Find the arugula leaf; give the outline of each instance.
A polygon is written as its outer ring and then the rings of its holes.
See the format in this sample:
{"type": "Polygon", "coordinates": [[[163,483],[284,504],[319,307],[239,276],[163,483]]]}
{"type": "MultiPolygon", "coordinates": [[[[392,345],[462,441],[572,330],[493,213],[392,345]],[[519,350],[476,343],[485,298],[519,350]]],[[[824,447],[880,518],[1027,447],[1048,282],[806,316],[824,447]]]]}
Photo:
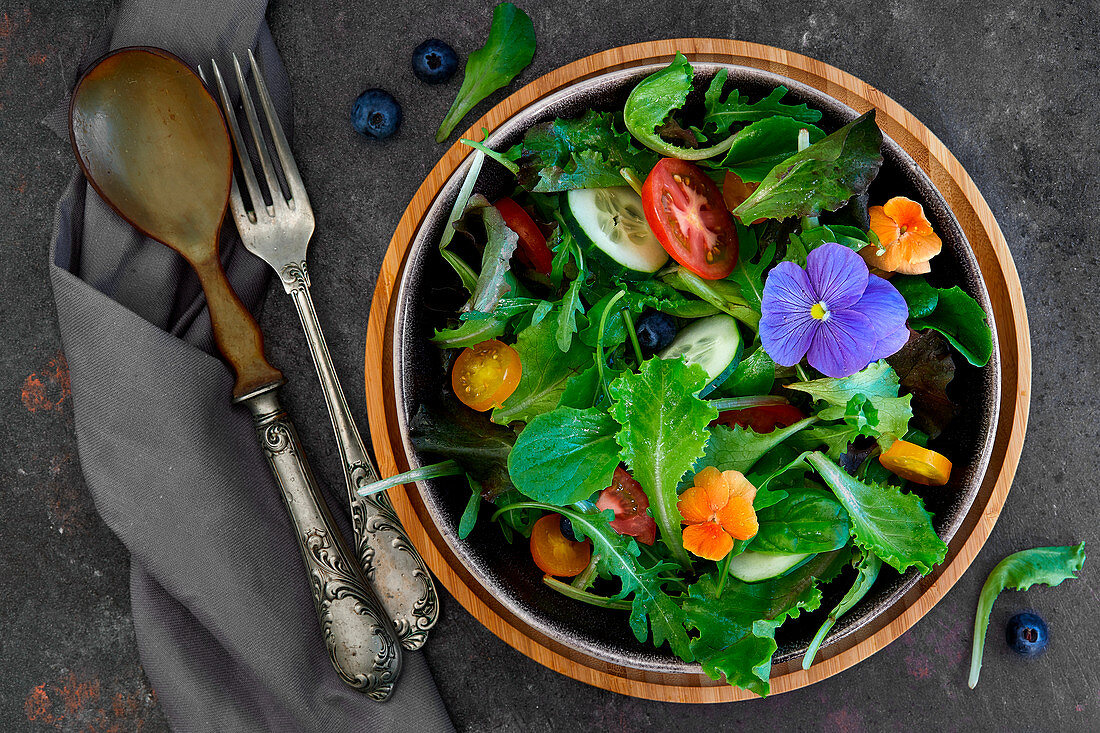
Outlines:
{"type": "Polygon", "coordinates": [[[641,177],[646,176],[658,160],[651,151],[635,145],[629,133],[616,129],[616,114],[590,110],[581,117],[574,119],[558,119],[532,127],[525,135],[521,148],[519,180],[524,187],[535,192],[555,192],[578,188],[599,188],[625,185],[620,170],[628,167],[641,177]]]}
{"type": "Polygon", "coordinates": [[[435,331],[431,341],[442,348],[463,348],[473,346],[483,341],[503,335],[507,329],[507,324],[511,317],[503,315],[483,319],[463,321],[459,326],[435,331]]]}
{"type": "Polygon", "coordinates": [[[454,223],[454,229],[470,234],[472,219],[481,218],[487,239],[482,256],[481,270],[466,309],[486,313],[492,311],[503,296],[511,290],[511,285],[505,280],[510,271],[510,261],[518,243],[518,235],[506,226],[500,213],[483,195],[475,194],[470,198],[462,217],[454,223]]]}
{"type": "Polygon", "coordinates": [[[535,417],[556,407],[570,377],[579,373],[591,364],[592,356],[591,351],[582,345],[574,344],[568,352],[563,353],[559,350],[556,338],[557,324],[554,319],[548,318],[519,333],[515,347],[520,357],[522,370],[520,380],[515,391],[501,406],[493,410],[492,417],[493,422],[505,425],[516,420],[529,421],[535,417]]]}
{"type": "Polygon", "coordinates": [[[836,224],[830,224],[804,229],[798,236],[802,244],[808,252],[826,243],[838,243],[855,251],[859,251],[869,244],[869,236],[867,232],[856,227],[836,224]]]}
{"type": "Polygon", "coordinates": [[[916,319],[931,315],[936,308],[939,298],[939,289],[931,286],[923,276],[912,276],[897,275],[890,280],[906,301],[909,311],[910,317],[916,319]]]}
{"type": "Polygon", "coordinates": [[[838,130],[777,165],[764,179],[750,197],[732,212],[743,222],[750,222],[760,218],[781,219],[792,217],[813,217],[838,208],[852,197],[865,191],[878,173],[883,161],[881,153],[882,135],[874,119],[873,109],[838,130]]]}
{"type": "Polygon", "coordinates": [[[803,669],[809,669],[828,632],[832,629],[838,619],[856,605],[870,590],[877,578],[881,569],[882,561],[874,554],[864,553],[856,564],[857,576],[852,586],[822,624],[809,646],[804,656],[802,664],[803,669]]]}
{"type": "Polygon", "coordinates": [[[572,346],[573,336],[577,331],[577,314],[584,314],[584,306],[581,301],[580,294],[587,278],[587,271],[584,267],[583,257],[577,245],[573,244],[574,250],[574,258],[577,264],[578,271],[576,276],[571,282],[561,302],[556,339],[559,350],[563,352],[568,352],[572,346]]]}
{"type": "Polygon", "coordinates": [[[848,411],[848,404],[855,397],[862,394],[878,413],[876,435],[900,437],[908,431],[908,423],[912,416],[911,395],[899,396],[899,377],[885,360],[881,360],[846,378],[823,378],[815,380],[788,384],[787,388],[805,392],[816,399],[823,400],[830,405],[816,413],[821,420],[844,419],[848,411]]]}
{"type": "Polygon", "coordinates": [[[745,583],[730,577],[720,595],[715,575],[705,575],[688,588],[688,595],[682,602],[686,625],[699,633],[691,642],[691,651],[707,675],[716,680],[724,677],[729,684],[750,690],[764,697],[770,690],[769,680],[772,656],[777,649],[774,632],[787,618],[797,618],[803,610],[812,611],[820,607],[823,598],[816,581],[828,582],[849,562],[850,551],[838,551],[818,555],[796,570],[777,578],[757,583],[745,583]]]}
{"type": "Polygon", "coordinates": [[[708,380],[705,371],[698,365],[687,366],[683,361],[652,358],[642,364],[637,374],[627,373],[614,380],[609,387],[614,404],[612,414],[622,427],[617,436],[624,461],[649,498],[650,510],[660,530],[661,538],[677,562],[688,567],[691,561],[682,545],[677,485],[703,451],[707,440],[706,426],[717,417],[717,410],[697,396],[708,380]]]}
{"type": "Polygon", "coordinates": [[[849,445],[859,432],[847,423],[836,425],[817,426],[805,432],[803,436],[807,446],[814,446],[825,445],[827,449],[826,453],[835,460],[840,460],[841,456],[847,452],[849,445]]]}
{"type": "Polygon", "coordinates": [[[558,506],[565,506],[588,498],[593,493],[609,486],[616,467],[619,463],[619,447],[615,439],[619,426],[604,410],[598,408],[580,409],[560,407],[552,411],[536,416],[521,432],[508,458],[508,469],[513,483],[520,492],[535,500],[558,506]]]}
{"type": "Polygon", "coordinates": [[[759,529],[750,546],[751,550],[789,554],[826,552],[843,548],[850,540],[850,526],[846,510],[833,495],[820,489],[806,488],[791,493],[784,499],[757,512],[759,529]]]}
{"type": "Polygon", "coordinates": [[[1053,587],[1068,579],[1075,579],[1085,560],[1084,541],[1075,546],[1040,547],[1014,553],[1003,560],[993,569],[982,588],[975,616],[971,665],[968,685],[972,690],[976,685],[981,671],[984,643],[990,615],[994,602],[1004,589],[1025,591],[1038,583],[1053,587]]]}
{"type": "MultiPolygon", "coordinates": [[[[789,117],[777,116],[757,120],[741,130],[734,136],[730,147],[720,165],[731,171],[747,183],[761,182],[773,168],[798,152],[798,139],[800,130],[807,129],[810,135],[810,142],[816,142],[825,137],[825,133],[817,127],[789,117]]],[[[735,90],[730,97],[738,95],[735,90]]]]}
{"type": "Polygon", "coordinates": [[[502,2],[495,7],[489,34],[485,44],[477,50],[469,54],[465,67],[463,80],[456,98],[442,121],[435,138],[437,143],[445,141],[464,116],[483,99],[498,89],[505,86],[531,62],[535,52],[535,38],[533,25],[530,18],[512,3],[502,2]]]}
{"type": "Polygon", "coordinates": [[[676,289],[694,294],[718,309],[727,313],[755,329],[759,323],[760,315],[758,307],[754,309],[737,284],[728,280],[706,280],[678,265],[664,269],[659,276],[661,281],[676,289]]]}
{"type": "Polygon", "coordinates": [[[508,456],[515,441],[515,433],[511,430],[491,423],[484,414],[472,411],[450,397],[440,405],[432,407],[423,404],[410,422],[409,428],[411,441],[418,451],[432,453],[455,460],[481,488],[483,498],[490,501],[513,487],[507,468],[508,456]]]}
{"type": "Polygon", "coordinates": [[[956,409],[946,390],[955,375],[956,368],[945,338],[937,332],[929,330],[911,336],[908,342],[895,354],[887,358],[887,362],[894,368],[900,379],[900,387],[912,394],[912,405],[916,426],[931,437],[937,437],[952,419],[956,409]]]}
{"type": "Polygon", "coordinates": [[[800,127],[806,127],[808,123],[818,122],[822,117],[822,112],[809,108],[806,104],[796,105],[783,104],[780,100],[786,95],[788,90],[782,86],[778,86],[766,97],[754,103],[741,97],[739,90],[733,88],[723,101],[721,94],[728,77],[728,69],[721,69],[712,80],[705,94],[706,115],[704,119],[704,128],[712,127],[714,131],[720,134],[725,133],[733,124],[754,122],[767,118],[777,117],[788,118],[801,123],[800,127]]]}
{"type": "Polygon", "coordinates": [[[775,363],[763,348],[758,347],[740,362],[729,378],[712,393],[711,397],[735,397],[761,395],[765,395],[771,392],[775,379],[775,363]]]}
{"type": "Polygon", "coordinates": [[[900,489],[886,485],[869,485],[858,481],[822,453],[816,451],[807,454],[806,458],[848,511],[852,526],[852,535],[859,546],[875,554],[900,573],[915,566],[922,575],[928,574],[934,565],[942,562],[947,552],[947,546],[936,534],[931,521],[931,516],[925,509],[919,495],[902,493],[900,489]]]}
{"type": "Polygon", "coordinates": [[[676,57],[668,66],[643,79],[631,92],[624,106],[624,122],[630,133],[642,144],[660,154],[687,160],[700,160],[712,157],[725,151],[732,142],[732,137],[716,145],[705,148],[685,148],[663,140],[658,130],[664,126],[672,112],[683,107],[691,90],[694,71],[691,65],[681,53],[677,53],[676,57]]]}
{"type": "Polygon", "coordinates": [[[732,427],[720,424],[710,428],[710,438],[707,442],[705,454],[707,463],[721,471],[732,470],[747,473],[767,453],[785,440],[816,422],[817,418],[809,417],[784,428],[780,428],[771,432],[758,434],[751,429],[738,426],[732,427]]]}
{"type": "Polygon", "coordinates": [[[929,315],[919,318],[911,318],[909,324],[913,330],[933,329],[944,335],[951,344],[974,366],[982,367],[989,363],[992,353],[992,331],[986,320],[986,313],[977,302],[960,288],[956,286],[949,289],[940,289],[937,303],[933,312],[929,315]]]}

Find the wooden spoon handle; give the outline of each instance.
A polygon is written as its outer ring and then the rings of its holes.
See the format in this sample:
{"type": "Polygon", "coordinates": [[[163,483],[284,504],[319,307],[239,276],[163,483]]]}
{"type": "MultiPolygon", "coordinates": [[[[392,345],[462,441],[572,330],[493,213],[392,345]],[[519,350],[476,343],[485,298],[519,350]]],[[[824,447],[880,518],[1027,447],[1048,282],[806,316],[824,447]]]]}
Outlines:
{"type": "Polygon", "coordinates": [[[275,386],[285,381],[281,372],[267,361],[263,349],[263,337],[258,325],[233,290],[215,254],[201,261],[191,261],[207,298],[215,339],[219,349],[234,370],[237,378],[233,391],[234,400],[239,401],[267,387],[275,386]]]}

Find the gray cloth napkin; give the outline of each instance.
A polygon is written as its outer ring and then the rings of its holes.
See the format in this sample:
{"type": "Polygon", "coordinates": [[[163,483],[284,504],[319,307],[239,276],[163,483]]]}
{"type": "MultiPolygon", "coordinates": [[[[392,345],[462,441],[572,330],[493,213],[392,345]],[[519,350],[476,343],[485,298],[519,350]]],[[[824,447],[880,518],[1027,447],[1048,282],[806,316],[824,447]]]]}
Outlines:
{"type": "MultiPolygon", "coordinates": [[[[326,654],[292,529],[244,408],[231,405],[232,373],[215,354],[209,318],[197,280],[180,258],[161,244],[142,238],[105,205],[77,172],[58,205],[52,254],[51,277],[62,338],[70,369],[77,443],[83,472],[101,516],[130,550],[132,609],[143,666],[173,727],[182,731],[453,731],[422,654],[409,652],[394,696],[378,704],[340,682],[326,654]]],[[[286,75],[264,19],[265,0],[182,2],[178,0],[124,0],[112,32],[104,35],[88,55],[133,44],[164,47],[194,65],[216,58],[223,69],[230,67],[229,54],[255,48],[282,119],[289,130],[290,94],[286,75]]],[[[267,287],[267,266],[245,251],[230,225],[221,241],[223,265],[245,305],[254,310],[267,287]]],[[[67,121],[59,114],[49,122],[60,134],[67,121]]]]}

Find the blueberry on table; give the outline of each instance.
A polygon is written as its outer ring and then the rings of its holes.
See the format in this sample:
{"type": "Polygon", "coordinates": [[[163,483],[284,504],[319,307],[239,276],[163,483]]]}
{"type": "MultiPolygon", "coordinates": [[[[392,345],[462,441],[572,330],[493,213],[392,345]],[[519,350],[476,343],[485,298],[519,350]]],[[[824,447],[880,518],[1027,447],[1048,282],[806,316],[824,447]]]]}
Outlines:
{"type": "Polygon", "coordinates": [[[646,352],[654,352],[662,350],[671,343],[677,332],[676,322],[673,317],[659,311],[649,311],[638,320],[635,328],[640,347],[646,352]]]}
{"type": "Polygon", "coordinates": [[[439,39],[431,38],[421,43],[412,52],[412,65],[414,73],[421,81],[432,84],[444,83],[450,80],[456,72],[458,67],[458,56],[451,46],[439,39]]]}
{"type": "Polygon", "coordinates": [[[402,121],[402,110],[400,105],[390,92],[375,88],[364,91],[355,101],[351,114],[352,125],[356,131],[365,136],[377,139],[385,139],[395,133],[402,121]]]}
{"type": "Polygon", "coordinates": [[[1009,621],[1006,628],[1006,641],[1013,650],[1022,656],[1029,657],[1035,656],[1045,649],[1048,643],[1048,629],[1046,623],[1038,614],[1026,611],[1014,615],[1009,621]]]}

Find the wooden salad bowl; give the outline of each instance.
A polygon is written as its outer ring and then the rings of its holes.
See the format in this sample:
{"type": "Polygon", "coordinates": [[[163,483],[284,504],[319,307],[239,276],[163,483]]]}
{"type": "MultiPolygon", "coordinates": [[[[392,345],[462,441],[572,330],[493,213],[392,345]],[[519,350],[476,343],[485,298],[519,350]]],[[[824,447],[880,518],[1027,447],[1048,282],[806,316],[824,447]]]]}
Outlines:
{"type": "MultiPolygon", "coordinates": [[[[950,435],[972,458],[959,457],[950,490],[924,494],[938,531],[950,547],[945,561],[926,576],[885,574],[871,594],[834,628],[809,671],[801,668],[802,653],[818,622],[789,623],[782,628],[770,678],[772,694],[800,688],[850,667],[896,639],[942,598],[978,554],[999,516],[1017,467],[1027,425],[1031,377],[1030,337],[1021,286],[1008,246],[986,202],[958,161],[926,127],[890,98],[851,75],[808,57],[768,46],[724,39],[671,39],[615,48],[568,64],[524,86],[472,125],[464,136],[479,139],[482,127],[490,130],[489,144],[510,145],[532,121],[577,114],[606,88],[621,96],[624,82],[668,63],[679,50],[700,70],[696,85],[721,65],[730,67],[730,81],[753,95],[766,86],[785,83],[793,95],[823,109],[830,127],[874,107],[886,139],[885,189],[919,194],[945,244],[941,260],[947,274],[979,300],[995,328],[994,357],[984,369],[959,369],[955,390],[966,397],[950,435]]],[[[456,539],[457,516],[469,495],[463,480],[454,478],[392,488],[389,495],[409,534],[439,580],[470,613],[505,642],[541,664],[580,681],[620,693],[657,700],[698,703],[737,701],[754,694],[705,677],[697,664],[682,663],[667,650],[635,642],[624,619],[561,597],[543,586],[522,542],[507,546],[494,526],[477,528],[467,541],[456,539]]],[[[452,204],[470,149],[456,142],[429,173],[400,220],[382,264],[371,307],[365,356],[366,394],[371,437],[382,475],[390,476],[420,464],[408,444],[406,427],[418,395],[439,387],[440,361],[425,345],[422,291],[446,273],[431,263],[435,239],[452,204]]],[[[478,186],[503,186],[503,177],[487,162],[478,186]]],[[[827,590],[824,606],[835,603],[827,590]]]]}

